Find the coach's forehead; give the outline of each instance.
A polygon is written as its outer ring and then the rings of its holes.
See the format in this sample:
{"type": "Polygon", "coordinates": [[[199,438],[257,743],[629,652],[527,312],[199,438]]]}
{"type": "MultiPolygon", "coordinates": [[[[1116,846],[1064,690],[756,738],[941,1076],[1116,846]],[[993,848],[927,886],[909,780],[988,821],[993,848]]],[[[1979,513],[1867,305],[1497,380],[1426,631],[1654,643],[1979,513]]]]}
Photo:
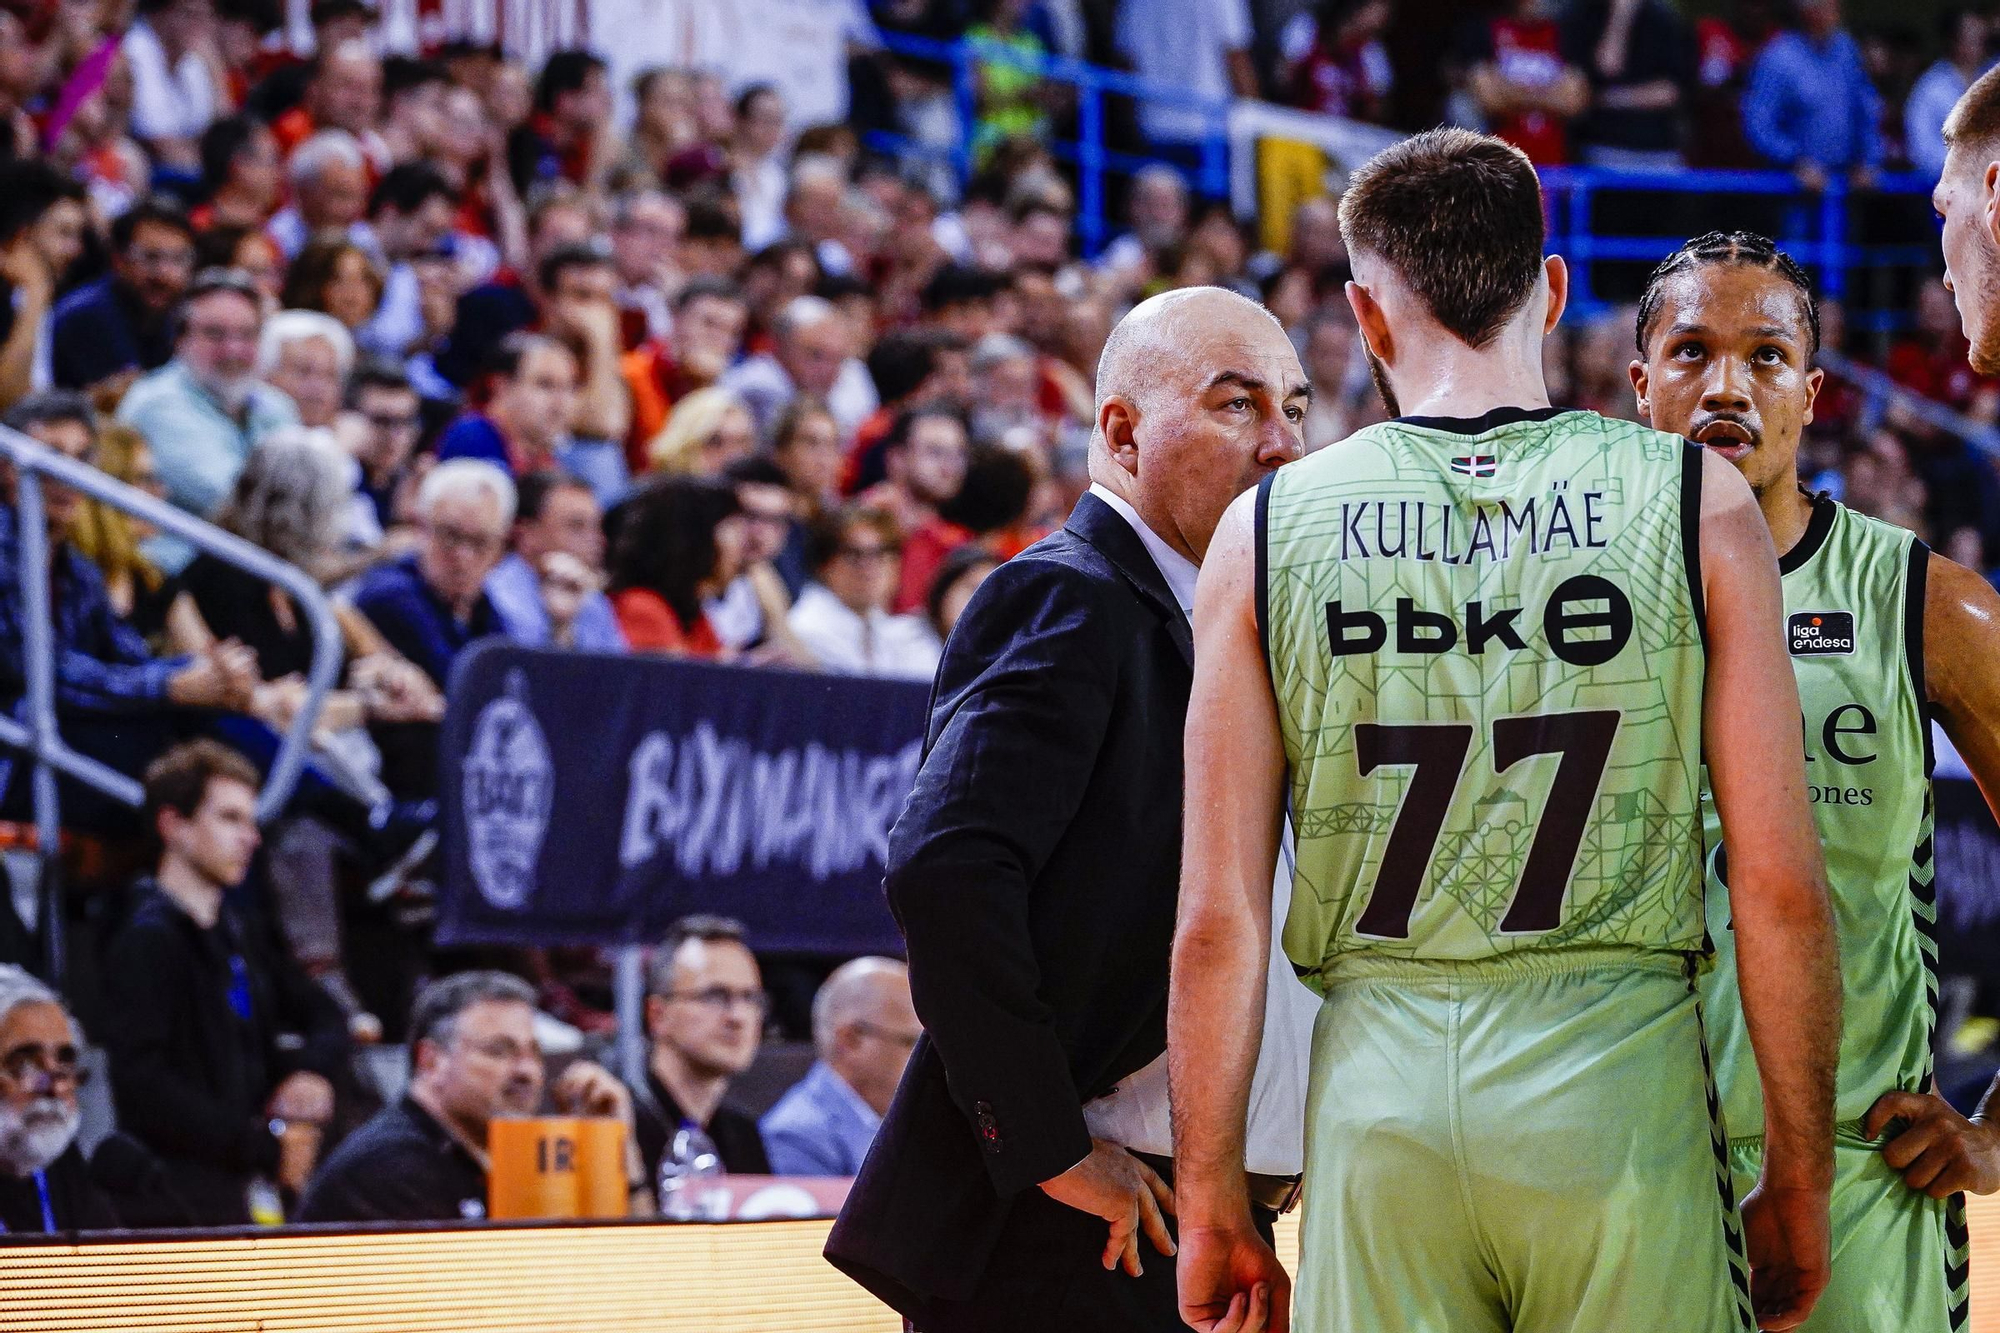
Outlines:
{"type": "Polygon", "coordinates": [[[1162,389],[1181,390],[1196,387],[1218,370],[1233,368],[1265,376],[1280,375],[1302,380],[1295,350],[1277,322],[1259,305],[1225,289],[1203,288],[1166,293],[1143,302],[1122,320],[1107,349],[1099,393],[1144,398],[1162,389]]]}

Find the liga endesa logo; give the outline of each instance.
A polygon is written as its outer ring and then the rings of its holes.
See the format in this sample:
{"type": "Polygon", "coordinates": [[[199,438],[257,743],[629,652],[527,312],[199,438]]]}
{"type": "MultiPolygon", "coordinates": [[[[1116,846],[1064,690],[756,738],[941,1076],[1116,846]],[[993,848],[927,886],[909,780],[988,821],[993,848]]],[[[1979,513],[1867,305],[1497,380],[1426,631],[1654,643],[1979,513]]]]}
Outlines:
{"type": "Polygon", "coordinates": [[[1815,611],[1794,613],[1788,620],[1788,644],[1791,655],[1853,654],[1855,648],[1855,628],[1853,612],[1815,611]]]}

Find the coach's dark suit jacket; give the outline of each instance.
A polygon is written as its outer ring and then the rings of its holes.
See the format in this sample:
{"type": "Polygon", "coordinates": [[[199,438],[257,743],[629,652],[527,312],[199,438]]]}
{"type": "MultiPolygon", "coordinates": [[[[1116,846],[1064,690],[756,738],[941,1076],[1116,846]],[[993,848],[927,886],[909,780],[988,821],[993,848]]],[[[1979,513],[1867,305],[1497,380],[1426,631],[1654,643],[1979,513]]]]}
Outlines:
{"type": "Polygon", "coordinates": [[[827,1245],[828,1259],[920,1325],[928,1301],[971,1298],[1017,1195],[1077,1164],[1092,1148],[1079,1108],[1164,1050],[1168,965],[1179,881],[1184,726],[1192,676],[1192,634],[1156,565],[1130,525],[1111,507],[1086,493],[1063,530],[999,567],[979,590],[950,639],[933,690],[925,758],[911,800],[891,833],[886,892],[907,940],[914,1002],[926,1030],[827,1245]]]}

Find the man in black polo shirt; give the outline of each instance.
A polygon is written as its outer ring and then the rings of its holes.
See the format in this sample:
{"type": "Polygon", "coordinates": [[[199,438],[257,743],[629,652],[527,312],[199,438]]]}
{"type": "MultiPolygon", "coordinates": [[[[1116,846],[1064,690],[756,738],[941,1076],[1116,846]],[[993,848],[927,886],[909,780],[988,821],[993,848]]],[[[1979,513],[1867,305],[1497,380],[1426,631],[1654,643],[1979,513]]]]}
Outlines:
{"type": "Polygon", "coordinates": [[[770,1166],[755,1118],[722,1102],[730,1081],[744,1072],[756,1057],[768,1004],[757,962],[744,940],[743,925],[725,917],[694,915],[677,921],[653,956],[645,1013],[651,1044],[646,1082],[632,1091],[637,1138],[649,1184],[657,1181],[661,1157],[683,1124],[701,1128],[714,1143],[727,1174],[770,1174],[770,1166]]]}
{"type": "MultiPolygon", "coordinates": [[[[410,1026],[413,1071],[407,1094],[352,1133],[326,1161],[308,1187],[298,1212],[300,1221],[412,1221],[477,1219],[487,1216],[487,1124],[497,1116],[534,1114],[543,1102],[544,1062],[534,1031],[534,991],[525,981],[505,973],[477,971],[455,974],[429,985],[415,1000],[410,1026]]],[[[627,1173],[636,1195],[644,1186],[630,1134],[631,1106],[624,1087],[602,1067],[582,1061],[569,1066],[550,1094],[561,1114],[618,1115],[628,1126],[627,1173]]]]}

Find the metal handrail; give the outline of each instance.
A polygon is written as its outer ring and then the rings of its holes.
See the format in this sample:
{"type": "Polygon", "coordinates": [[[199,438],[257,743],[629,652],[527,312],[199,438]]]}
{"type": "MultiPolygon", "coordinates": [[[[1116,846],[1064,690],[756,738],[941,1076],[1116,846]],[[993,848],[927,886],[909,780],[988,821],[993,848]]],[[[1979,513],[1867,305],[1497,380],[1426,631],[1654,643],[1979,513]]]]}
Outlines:
{"type": "MultiPolygon", "coordinates": [[[[1873,267],[1920,267],[1936,262],[1932,247],[1861,241],[1852,236],[1848,212],[1852,191],[1838,176],[1815,195],[1787,171],[1695,169],[1670,171],[1593,166],[1540,167],[1549,205],[1549,248],[1572,262],[1570,306],[1578,315],[1593,316],[1610,307],[1593,289],[1593,261],[1657,262],[1686,238],[1598,234],[1591,225],[1592,205],[1605,192],[1653,191],[1687,194],[1765,195],[1790,199],[1781,245],[1816,274],[1822,296],[1845,297],[1855,273],[1873,267]]],[[[949,161],[961,182],[973,174],[972,130],[977,118],[976,71],[981,64],[1006,64],[1073,87],[1078,101],[1075,140],[1050,140],[1045,145],[1056,158],[1075,167],[1078,189],[1077,225],[1086,259],[1096,257],[1112,231],[1106,215],[1107,175],[1130,174],[1160,157],[1114,150],[1105,143],[1105,96],[1112,95],[1183,108],[1199,115],[1205,126],[1191,183],[1196,194],[1218,198],[1230,192],[1232,98],[1213,98],[1053,53],[1039,56],[965,39],[949,42],[885,32],[882,45],[893,55],[929,62],[949,71],[961,126],[958,143],[945,151],[888,131],[870,131],[867,146],[899,157],[949,161]]],[[[1879,194],[1926,195],[1934,182],[1914,173],[1884,175],[1872,189],[1879,194]]],[[[1852,311],[1849,327],[1881,333],[1902,323],[1902,311],[1852,311]]],[[[1313,117],[1314,113],[1285,110],[1286,116],[1313,117]]]]}
{"type": "MultiPolygon", "coordinates": [[[[313,729],[342,667],[343,645],[340,627],[325,592],[303,571],[244,540],[11,429],[0,427],[0,457],[14,466],[18,525],[18,575],[23,606],[23,667],[27,723],[0,716],[0,744],[25,751],[32,759],[32,801],[45,885],[50,885],[60,834],[60,813],[54,775],[59,771],[125,804],[136,806],[142,802],[142,787],[129,777],[69,748],[62,740],[56,719],[49,558],[43,476],[183,539],[194,546],[285,590],[301,610],[314,638],[306,701],[283,736],[258,798],[258,817],[268,820],[283,808],[297,785],[313,729]]],[[[59,978],[63,964],[60,905],[54,893],[43,894],[44,937],[52,980],[59,978]]]]}

